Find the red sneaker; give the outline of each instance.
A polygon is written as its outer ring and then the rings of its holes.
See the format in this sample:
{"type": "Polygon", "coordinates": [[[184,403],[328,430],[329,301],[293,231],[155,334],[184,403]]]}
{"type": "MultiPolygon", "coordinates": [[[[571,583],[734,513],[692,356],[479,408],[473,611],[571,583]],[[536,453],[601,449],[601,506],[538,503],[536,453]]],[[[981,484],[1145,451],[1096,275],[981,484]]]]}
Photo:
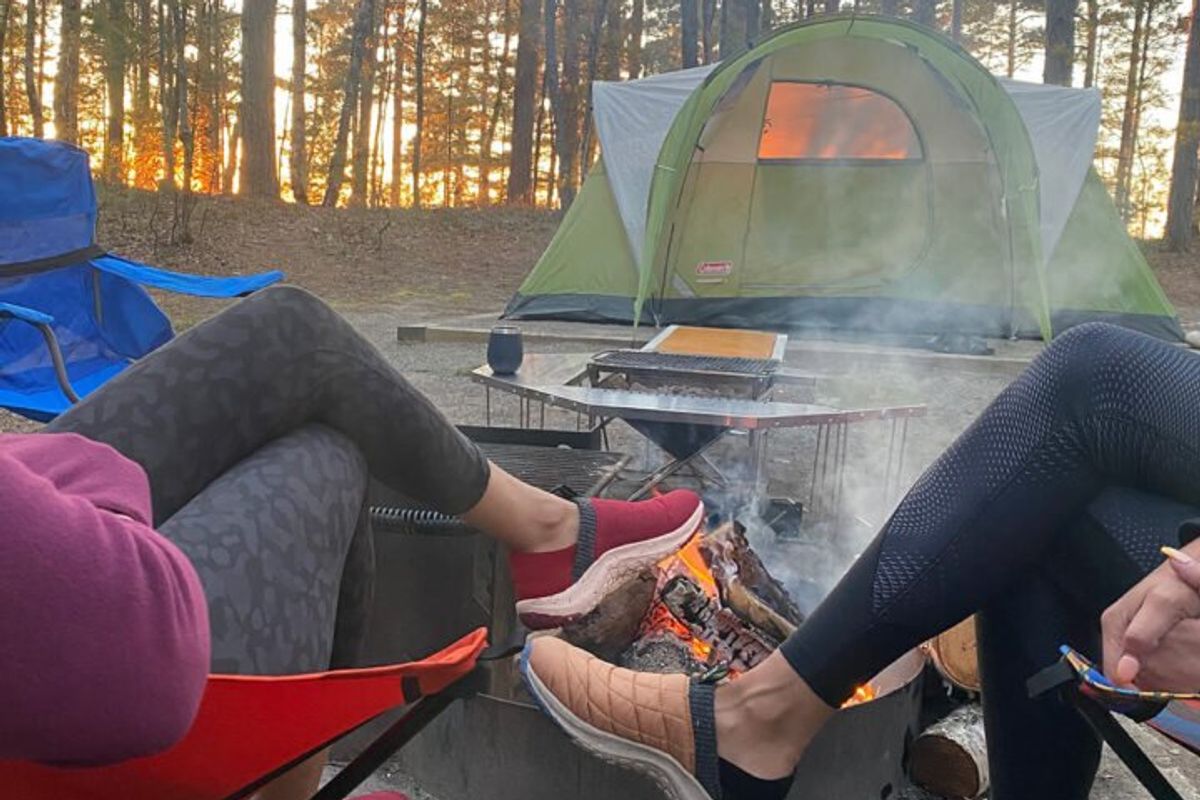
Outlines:
{"type": "Polygon", "coordinates": [[[656,498],[638,502],[597,499],[579,500],[580,530],[577,545],[560,550],[542,553],[511,553],[510,566],[518,601],[515,607],[524,624],[532,630],[558,627],[593,610],[602,599],[639,571],[676,551],[687,542],[700,525],[704,514],[703,502],[694,492],[677,490],[656,498]]]}

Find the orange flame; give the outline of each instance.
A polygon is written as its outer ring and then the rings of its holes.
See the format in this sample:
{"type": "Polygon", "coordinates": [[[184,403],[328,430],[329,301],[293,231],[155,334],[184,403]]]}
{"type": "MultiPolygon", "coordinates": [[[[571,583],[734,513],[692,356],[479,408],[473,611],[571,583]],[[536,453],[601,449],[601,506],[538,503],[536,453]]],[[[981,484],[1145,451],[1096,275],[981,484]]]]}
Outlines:
{"type": "Polygon", "coordinates": [[[876,698],[876,689],[868,683],[857,687],[850,698],[842,704],[841,708],[847,708],[865,703],[870,702],[876,698]]]}
{"type": "MultiPolygon", "coordinates": [[[[717,587],[715,579],[704,560],[699,548],[700,536],[698,532],[680,551],[661,560],[657,565],[660,587],[675,574],[687,574],[711,597],[717,596],[717,587]]],[[[707,663],[713,648],[708,642],[693,636],[689,628],[672,613],[660,600],[656,600],[642,627],[643,633],[669,631],[690,645],[694,657],[701,663],[707,663]]]]}

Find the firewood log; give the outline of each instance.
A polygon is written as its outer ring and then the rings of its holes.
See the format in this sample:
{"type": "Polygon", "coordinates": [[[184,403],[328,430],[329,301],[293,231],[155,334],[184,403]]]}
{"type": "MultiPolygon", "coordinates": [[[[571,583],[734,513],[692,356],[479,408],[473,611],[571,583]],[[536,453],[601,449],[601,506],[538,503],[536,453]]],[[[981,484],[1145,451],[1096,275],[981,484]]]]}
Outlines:
{"type": "Polygon", "coordinates": [[[617,590],[608,594],[594,610],[585,616],[564,626],[561,634],[563,639],[610,662],[633,643],[642,621],[654,598],[657,577],[649,571],[643,571],[627,581],[617,590]]]}
{"type": "Polygon", "coordinates": [[[949,798],[977,798],[988,790],[989,777],[982,711],[978,703],[959,707],[944,719],[928,728],[913,743],[910,753],[911,778],[915,784],[934,794],[949,798]]]}
{"type": "MultiPolygon", "coordinates": [[[[736,523],[727,523],[705,537],[701,544],[701,551],[720,588],[723,600],[732,608],[736,608],[727,596],[730,583],[735,579],[763,605],[795,628],[803,621],[803,615],[786,590],[768,571],[749,543],[743,527],[736,523]]],[[[774,625],[762,625],[750,617],[748,611],[738,612],[748,621],[774,634],[774,625]]]]}

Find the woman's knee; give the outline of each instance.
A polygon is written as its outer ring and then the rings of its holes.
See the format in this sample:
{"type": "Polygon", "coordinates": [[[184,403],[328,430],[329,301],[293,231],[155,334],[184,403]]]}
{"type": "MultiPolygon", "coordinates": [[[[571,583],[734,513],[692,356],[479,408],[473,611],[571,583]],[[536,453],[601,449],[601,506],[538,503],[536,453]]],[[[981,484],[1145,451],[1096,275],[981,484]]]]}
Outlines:
{"type": "Polygon", "coordinates": [[[1107,323],[1091,322],[1075,326],[1056,337],[1034,361],[1029,370],[1041,380],[1051,384],[1077,398],[1084,397],[1095,382],[1098,372],[1115,357],[1119,357],[1149,338],[1144,335],[1107,323]]]}

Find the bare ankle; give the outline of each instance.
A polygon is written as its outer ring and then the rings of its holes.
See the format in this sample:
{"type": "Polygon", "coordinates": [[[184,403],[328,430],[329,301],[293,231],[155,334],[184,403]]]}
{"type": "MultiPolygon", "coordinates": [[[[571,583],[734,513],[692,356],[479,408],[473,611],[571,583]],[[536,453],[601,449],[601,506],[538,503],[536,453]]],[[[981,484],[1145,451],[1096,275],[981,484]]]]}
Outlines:
{"type": "Polygon", "coordinates": [[[756,669],[718,689],[715,700],[715,710],[718,750],[721,757],[753,775],[766,779],[781,778],[791,774],[810,742],[834,710],[823,704],[778,652],[756,669]]]}
{"type": "Polygon", "coordinates": [[[535,552],[548,552],[562,549],[574,545],[578,539],[580,520],[578,506],[574,503],[553,495],[546,495],[544,502],[540,503],[535,514],[535,523],[541,532],[538,538],[538,543],[531,550],[535,552]]]}

